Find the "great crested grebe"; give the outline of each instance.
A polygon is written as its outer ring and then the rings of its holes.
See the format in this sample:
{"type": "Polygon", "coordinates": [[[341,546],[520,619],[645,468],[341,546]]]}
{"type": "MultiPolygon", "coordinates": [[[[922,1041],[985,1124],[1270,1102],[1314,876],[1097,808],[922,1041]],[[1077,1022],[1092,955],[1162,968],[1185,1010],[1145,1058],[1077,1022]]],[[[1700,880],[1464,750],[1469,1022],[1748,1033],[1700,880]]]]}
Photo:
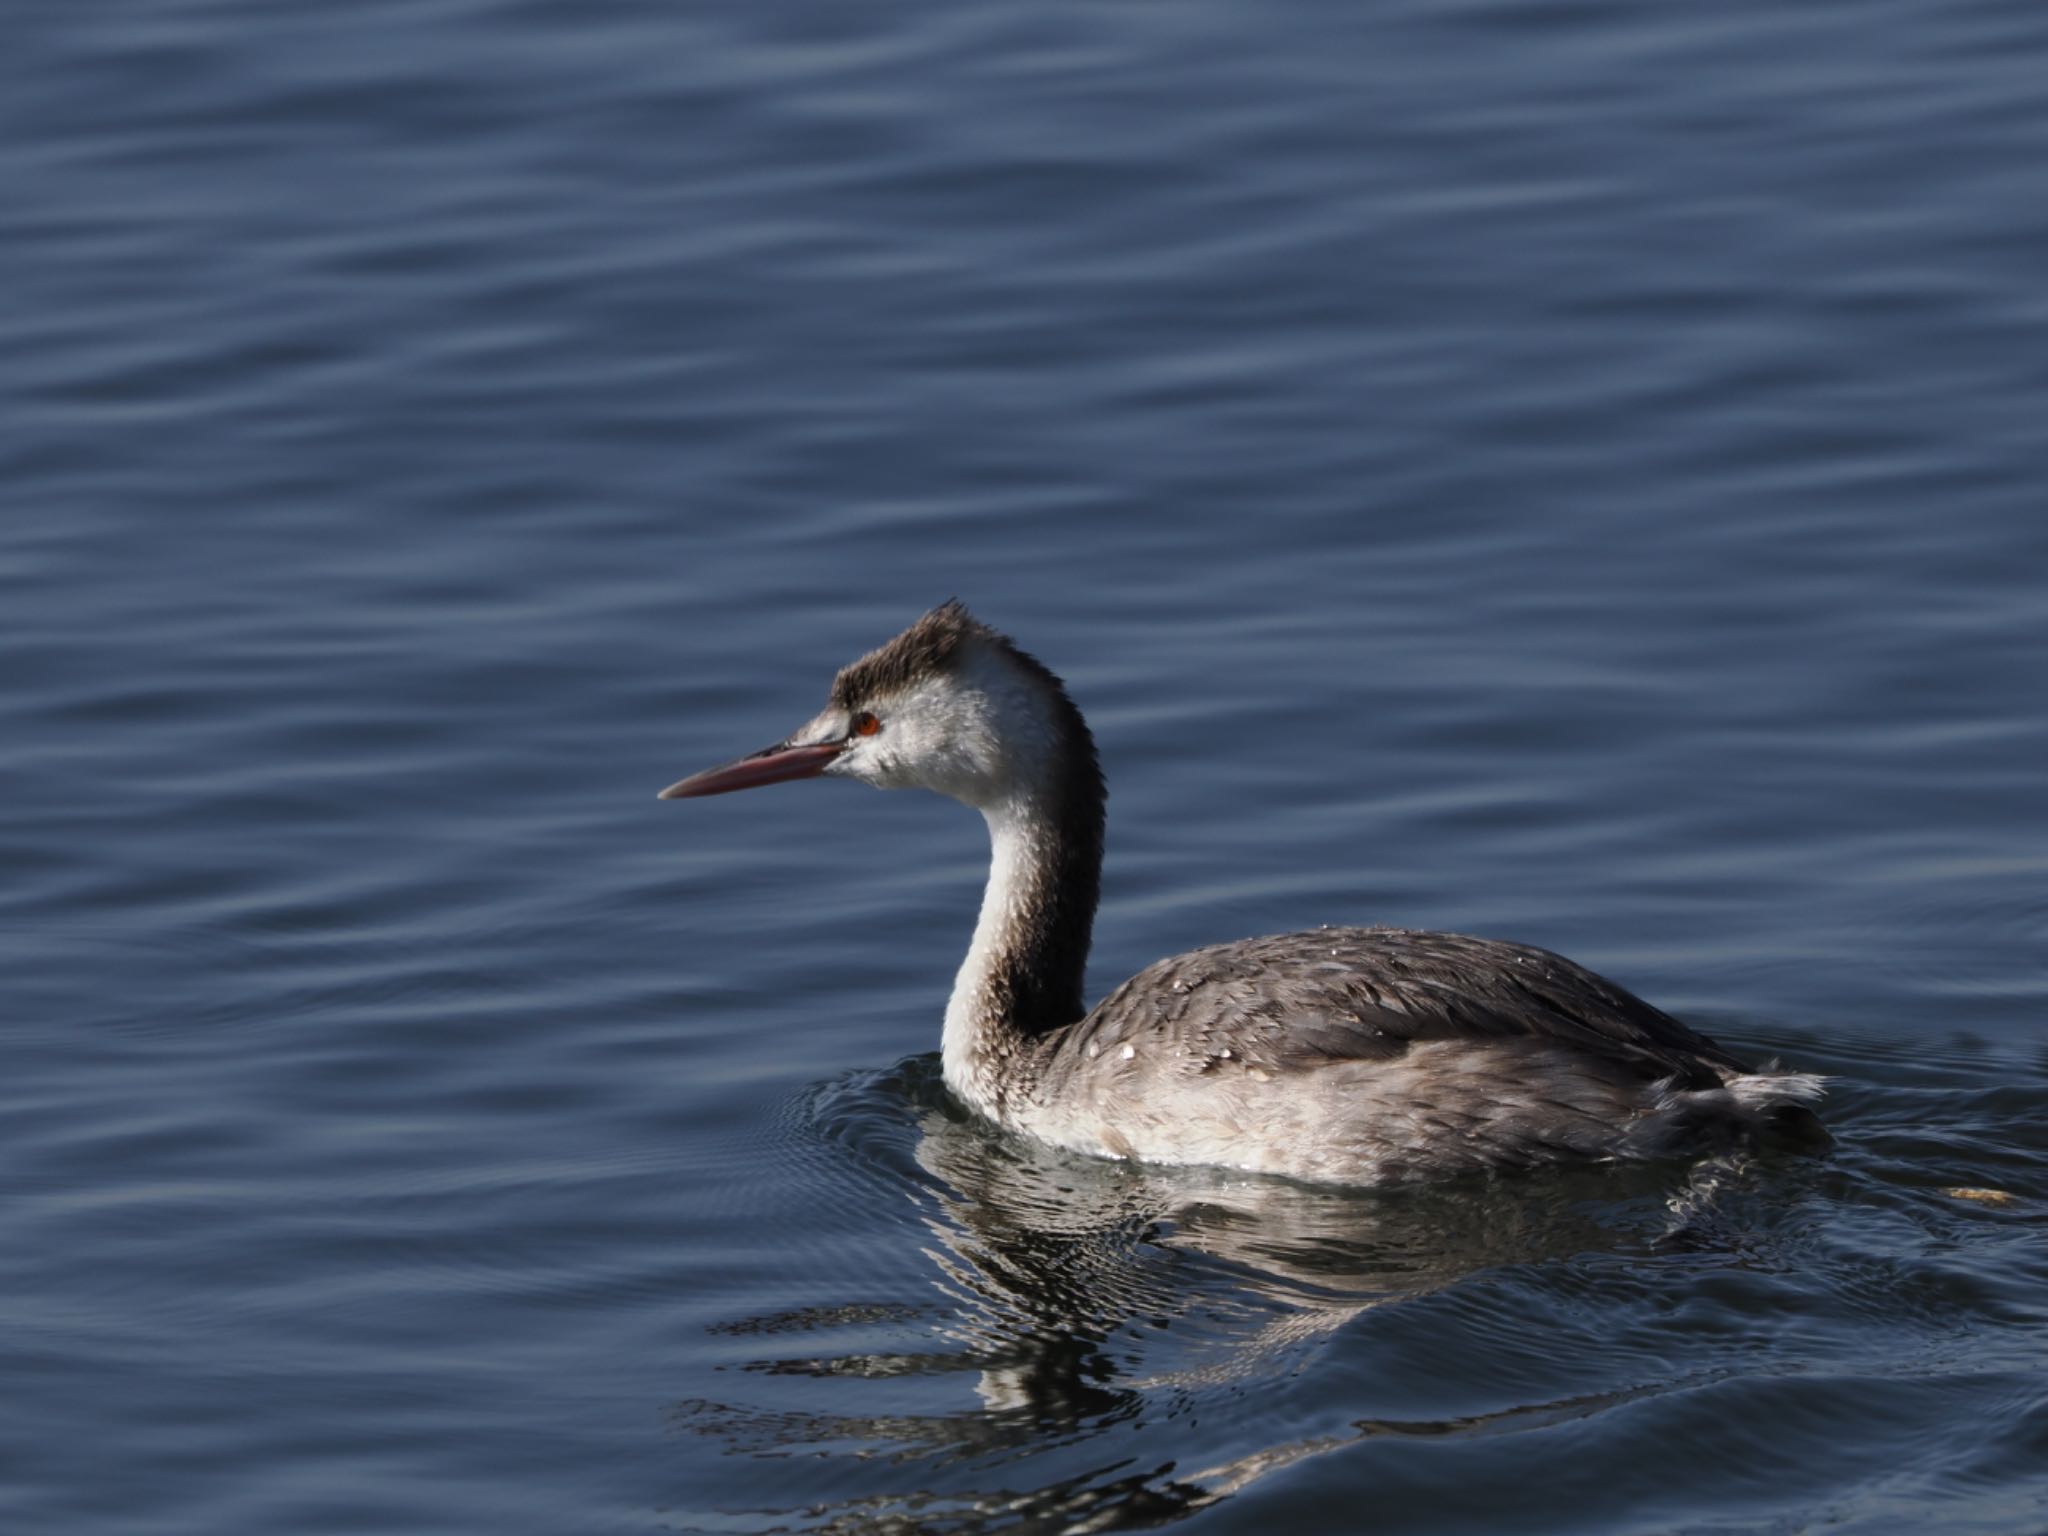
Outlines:
{"type": "Polygon", "coordinates": [[[692,798],[818,775],[851,778],[882,788],[930,788],[981,811],[992,834],[992,863],[980,915],[945,1014],[941,1060],[949,1090],[996,1124],[1081,1153],[1156,1163],[1215,1165],[1322,1183],[1366,1185],[1479,1170],[1701,1154],[1746,1146],[1777,1130],[1807,1142],[1823,1136],[1807,1105],[1822,1094],[1820,1077],[1753,1067],[1629,992],[1555,953],[1511,942],[1382,927],[1328,928],[1213,945],[1153,963],[1088,1011],[1082,981],[1098,901],[1106,793],[1091,733],[1057,676],[953,601],[838,673],[826,709],[780,744],[672,784],[660,798],[692,798]]]}

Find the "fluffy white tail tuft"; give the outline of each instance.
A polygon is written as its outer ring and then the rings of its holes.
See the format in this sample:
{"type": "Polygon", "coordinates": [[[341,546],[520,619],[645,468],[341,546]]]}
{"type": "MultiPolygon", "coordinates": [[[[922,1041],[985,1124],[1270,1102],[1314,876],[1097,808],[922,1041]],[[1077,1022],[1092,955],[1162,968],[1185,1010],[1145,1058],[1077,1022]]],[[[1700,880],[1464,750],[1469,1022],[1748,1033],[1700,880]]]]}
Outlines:
{"type": "Polygon", "coordinates": [[[1742,1108],[1752,1111],[1765,1111],[1786,1105],[1810,1105],[1820,1100],[1826,1093],[1827,1078],[1817,1074],[1786,1072],[1762,1072],[1731,1076],[1725,1080],[1725,1088],[1742,1108]]]}

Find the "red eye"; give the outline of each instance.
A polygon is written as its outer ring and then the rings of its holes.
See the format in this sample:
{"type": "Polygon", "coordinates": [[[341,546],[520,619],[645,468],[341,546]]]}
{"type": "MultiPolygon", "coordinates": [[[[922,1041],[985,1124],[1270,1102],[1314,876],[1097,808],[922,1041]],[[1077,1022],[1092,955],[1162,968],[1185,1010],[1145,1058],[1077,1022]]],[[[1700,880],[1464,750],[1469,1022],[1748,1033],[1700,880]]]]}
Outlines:
{"type": "Polygon", "coordinates": [[[880,720],[871,712],[861,712],[853,717],[851,725],[852,734],[860,736],[872,736],[878,733],[881,728],[880,720]]]}

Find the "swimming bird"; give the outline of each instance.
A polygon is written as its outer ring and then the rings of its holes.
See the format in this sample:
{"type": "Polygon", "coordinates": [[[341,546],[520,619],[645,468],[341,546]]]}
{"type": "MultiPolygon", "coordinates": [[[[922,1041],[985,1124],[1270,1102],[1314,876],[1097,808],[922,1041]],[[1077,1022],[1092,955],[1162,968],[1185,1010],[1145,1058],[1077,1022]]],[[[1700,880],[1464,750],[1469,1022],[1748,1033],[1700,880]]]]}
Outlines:
{"type": "Polygon", "coordinates": [[[1521,943],[1385,927],[1335,927],[1211,945],[1153,963],[1088,1010],[1082,995],[1103,859],[1106,790],[1092,735],[1058,676],[953,600],[838,672],[824,710],[780,743],[670,785],[660,798],[681,800],[817,776],[936,791],[982,812],[993,850],[981,911],[944,1015],[942,1077],[953,1094],[996,1125],[1084,1154],[1161,1164],[1212,1165],[1326,1184],[1374,1185],[1481,1170],[1709,1154],[1753,1145],[1778,1131],[1807,1141],[1821,1134],[1811,1110],[1821,1078],[1753,1066],[1630,992],[1560,955],[1521,943]]]}

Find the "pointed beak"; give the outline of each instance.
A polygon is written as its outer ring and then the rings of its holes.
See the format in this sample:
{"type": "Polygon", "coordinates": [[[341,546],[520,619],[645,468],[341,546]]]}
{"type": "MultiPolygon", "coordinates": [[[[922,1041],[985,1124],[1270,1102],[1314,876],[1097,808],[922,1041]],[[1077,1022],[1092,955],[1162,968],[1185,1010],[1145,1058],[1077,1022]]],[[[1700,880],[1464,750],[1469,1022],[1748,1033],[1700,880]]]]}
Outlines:
{"type": "Polygon", "coordinates": [[[844,747],[842,742],[806,744],[783,742],[719,767],[699,772],[664,789],[657,798],[668,800],[716,795],[773,783],[819,776],[844,747]]]}

